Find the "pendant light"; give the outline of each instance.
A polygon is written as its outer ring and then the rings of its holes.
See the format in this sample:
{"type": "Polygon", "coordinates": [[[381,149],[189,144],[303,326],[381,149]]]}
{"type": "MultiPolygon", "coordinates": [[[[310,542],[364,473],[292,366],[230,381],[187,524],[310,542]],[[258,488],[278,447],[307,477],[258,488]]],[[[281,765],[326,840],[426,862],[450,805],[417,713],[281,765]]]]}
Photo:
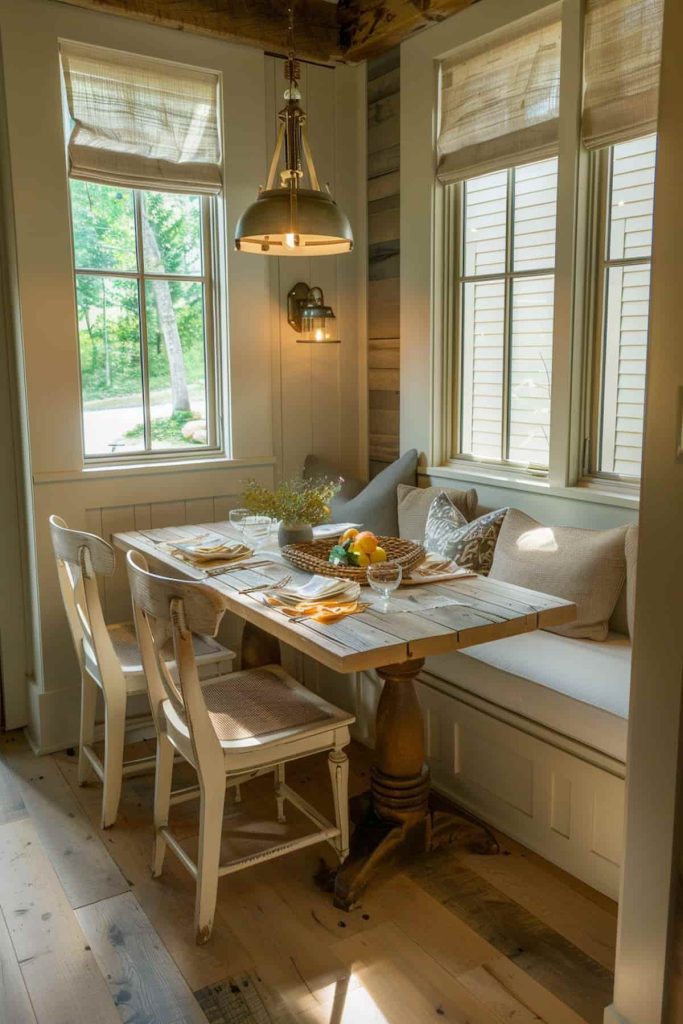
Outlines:
{"type": "Polygon", "coordinates": [[[300,66],[294,55],[293,32],[293,9],[290,5],[288,35],[289,50],[284,73],[289,86],[284,93],[286,105],[278,114],[279,128],[266,186],[260,190],[256,201],[244,211],[236,226],[235,247],[242,252],[281,256],[305,256],[339,254],[351,251],[353,244],[352,230],[347,217],[334,202],[328,186],[321,188],[314,165],[307,134],[307,117],[300,105],[301,95],[299,88],[300,66]],[[275,188],[275,179],[284,146],[284,169],[279,172],[280,184],[275,188]],[[305,162],[310,188],[302,187],[305,162]]]}

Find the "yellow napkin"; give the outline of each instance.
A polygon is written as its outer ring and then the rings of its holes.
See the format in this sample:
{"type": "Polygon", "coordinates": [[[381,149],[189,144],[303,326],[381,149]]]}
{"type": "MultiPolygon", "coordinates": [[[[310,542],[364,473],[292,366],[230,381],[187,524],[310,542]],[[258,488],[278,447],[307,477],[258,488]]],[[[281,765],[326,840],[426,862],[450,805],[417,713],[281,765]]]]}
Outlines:
{"type": "Polygon", "coordinates": [[[332,600],[312,602],[301,602],[295,605],[284,606],[277,598],[267,594],[266,600],[269,605],[277,607],[288,617],[295,618],[306,616],[320,623],[330,623],[351,615],[358,614],[366,610],[370,605],[359,601],[337,602],[332,600]]]}

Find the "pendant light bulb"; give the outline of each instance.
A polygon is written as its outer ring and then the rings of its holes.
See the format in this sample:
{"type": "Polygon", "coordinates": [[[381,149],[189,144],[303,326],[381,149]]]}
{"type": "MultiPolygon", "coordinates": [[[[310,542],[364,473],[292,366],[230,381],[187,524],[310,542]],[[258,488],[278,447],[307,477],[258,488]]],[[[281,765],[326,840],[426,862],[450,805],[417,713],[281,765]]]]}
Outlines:
{"type": "Polygon", "coordinates": [[[299,87],[300,67],[295,57],[293,38],[293,10],[289,7],[289,54],[285,64],[285,105],[278,115],[279,127],[277,140],[265,189],[259,191],[257,199],[244,211],[237,224],[234,244],[239,251],[269,255],[304,256],[339,254],[351,251],[353,247],[353,234],[347,217],[334,201],[328,187],[322,188],[318,180],[307,134],[307,117],[300,104],[301,96],[299,87]],[[284,155],[284,166],[279,172],[279,186],[275,185],[280,161],[284,155]],[[308,187],[302,186],[306,171],[309,179],[308,187]]]}

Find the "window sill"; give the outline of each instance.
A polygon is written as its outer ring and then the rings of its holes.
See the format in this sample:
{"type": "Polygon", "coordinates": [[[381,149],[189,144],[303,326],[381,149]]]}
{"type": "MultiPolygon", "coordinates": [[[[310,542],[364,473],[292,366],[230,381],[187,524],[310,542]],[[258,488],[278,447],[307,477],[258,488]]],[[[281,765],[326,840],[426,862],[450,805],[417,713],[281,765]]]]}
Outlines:
{"type": "Polygon", "coordinates": [[[419,475],[462,481],[471,483],[529,492],[566,499],[590,502],[635,510],[639,509],[639,489],[637,485],[613,483],[596,479],[587,480],[572,486],[560,487],[551,485],[547,479],[528,475],[521,471],[509,470],[503,467],[474,467],[470,464],[452,464],[441,466],[431,466],[419,469],[419,475]]]}
{"type": "Polygon", "coordinates": [[[221,456],[151,462],[121,463],[114,465],[101,464],[85,466],[80,470],[40,473],[34,475],[33,480],[34,485],[75,482],[94,482],[105,479],[122,479],[126,477],[162,475],[170,473],[211,471],[219,469],[252,468],[275,465],[275,456],[255,456],[250,458],[234,459],[221,456]]]}

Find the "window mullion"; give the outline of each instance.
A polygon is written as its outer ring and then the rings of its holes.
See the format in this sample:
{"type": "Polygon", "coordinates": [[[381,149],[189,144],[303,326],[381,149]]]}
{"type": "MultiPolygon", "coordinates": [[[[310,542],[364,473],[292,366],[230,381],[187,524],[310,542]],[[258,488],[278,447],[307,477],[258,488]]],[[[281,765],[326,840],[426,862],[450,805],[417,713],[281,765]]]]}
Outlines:
{"type": "Polygon", "coordinates": [[[152,443],[150,394],[149,379],[147,322],[146,313],[146,284],[144,276],[144,253],[142,223],[142,195],[136,190],[134,194],[135,223],[139,273],[138,288],[138,299],[140,334],[140,342],[143,402],[144,436],[145,451],[151,451],[152,443]]]}
{"type": "Polygon", "coordinates": [[[514,169],[509,169],[508,174],[506,204],[506,240],[505,263],[506,274],[504,296],[504,323],[502,401],[501,446],[501,459],[508,462],[510,455],[511,357],[512,333],[512,311],[514,228],[514,169]]]}

